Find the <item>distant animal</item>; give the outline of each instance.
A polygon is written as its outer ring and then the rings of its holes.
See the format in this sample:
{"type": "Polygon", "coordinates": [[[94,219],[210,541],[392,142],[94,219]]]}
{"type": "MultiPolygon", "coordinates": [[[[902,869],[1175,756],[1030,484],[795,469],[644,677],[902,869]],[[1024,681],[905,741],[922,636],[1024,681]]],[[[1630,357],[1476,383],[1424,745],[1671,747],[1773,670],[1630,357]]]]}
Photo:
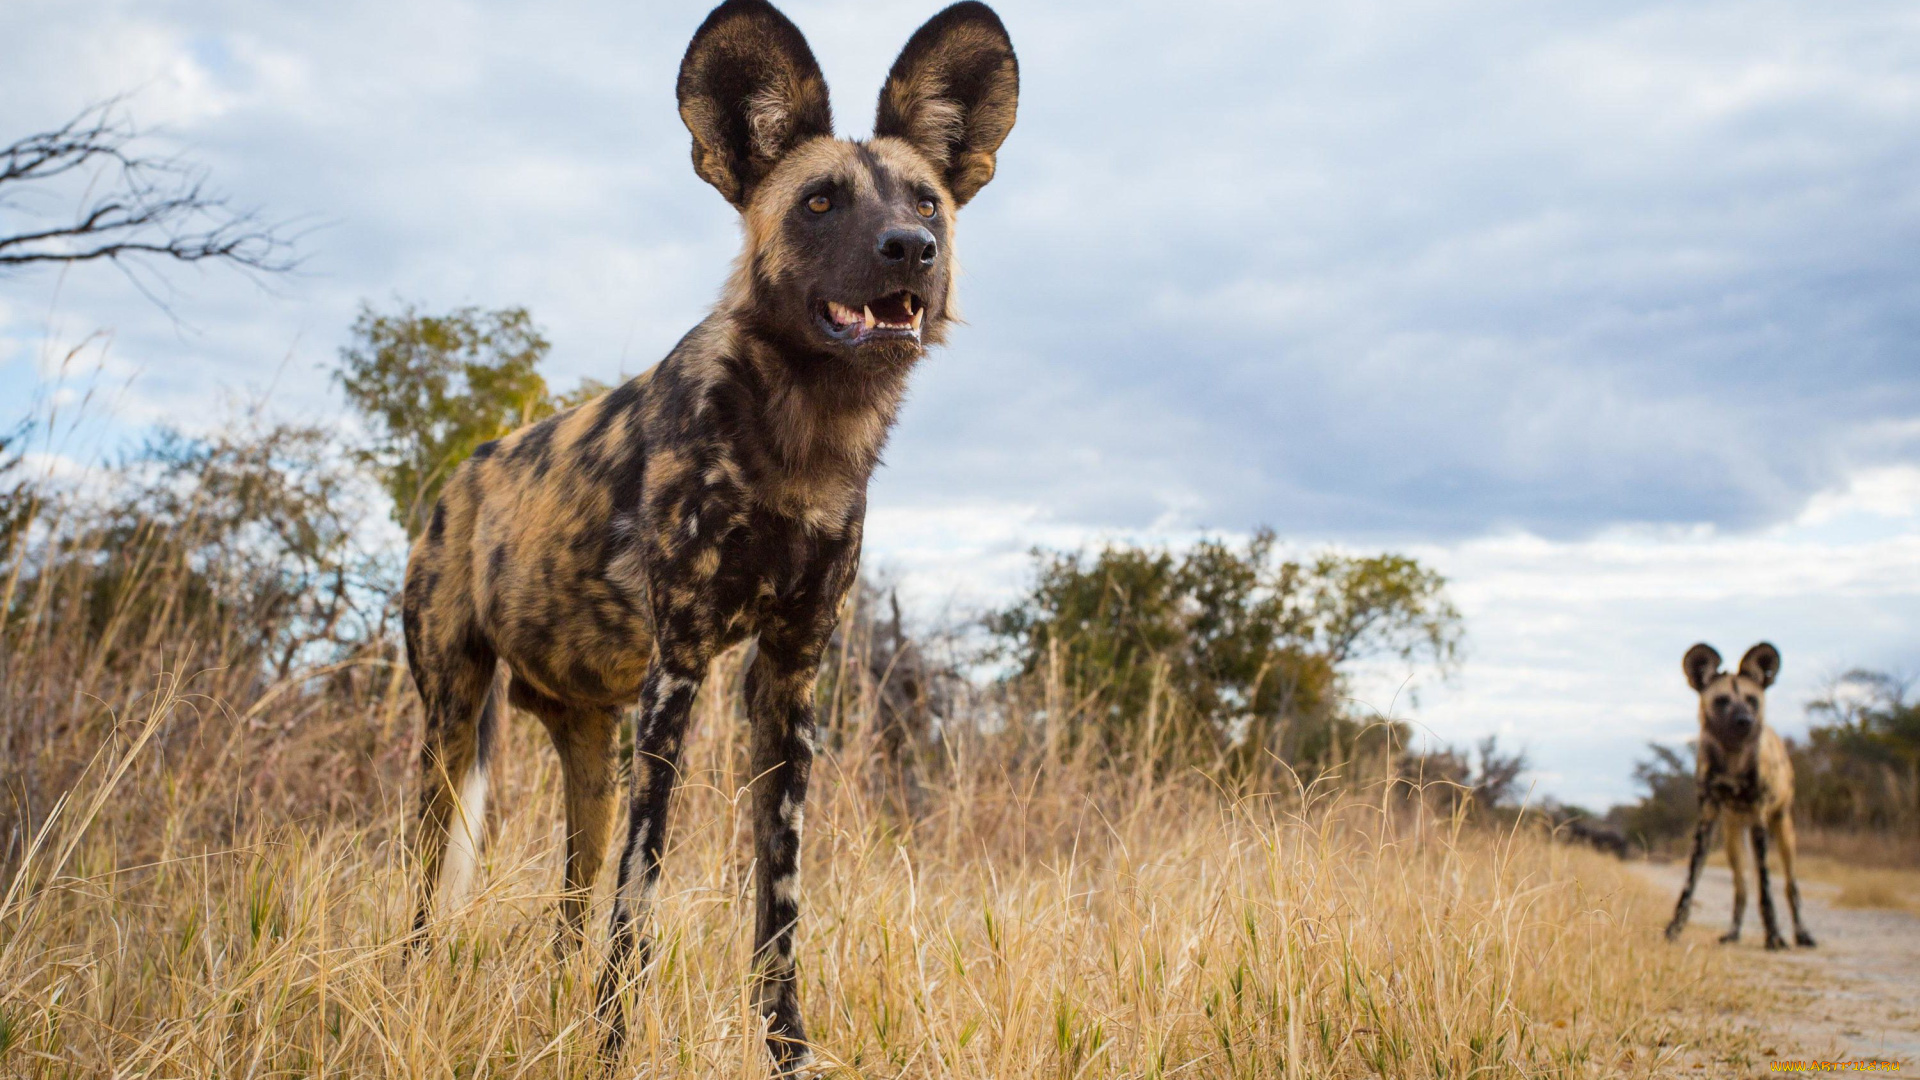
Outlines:
{"type": "Polygon", "coordinates": [[[416,928],[426,929],[435,892],[457,896],[474,870],[499,711],[496,668],[510,672],[506,699],[544,722],[563,765],[567,845],[561,947],[578,940],[616,813],[615,726],[629,708],[635,743],[609,955],[597,992],[610,1057],[625,1039],[624,992],[650,955],[643,927],[659,868],[690,707],[715,654],[752,636],[758,648],[748,676],[754,842],[756,1000],[777,1065],[792,1073],[809,1060],[794,958],[802,821],[814,753],[816,672],[859,562],[868,486],[914,365],[954,319],[954,215],[994,177],[997,152],[1015,122],[1019,69],[1006,29],[987,5],[961,2],[937,14],[910,37],[885,80],[870,140],[834,138],[826,83],[801,31],[765,0],[727,0],[695,32],[677,76],[678,110],[692,136],[692,167],[741,213],[745,243],[717,306],[655,367],[600,398],[481,446],[451,476],[408,560],[403,611],[409,661],[426,713],[417,840],[421,877],[416,928]]]}
{"type": "Polygon", "coordinates": [[[1687,925],[1693,896],[1716,822],[1724,823],[1727,852],[1735,886],[1731,928],[1720,939],[1724,944],[1739,940],[1747,899],[1743,838],[1751,838],[1759,895],[1759,905],[1769,950],[1788,947],[1780,932],[1771,893],[1767,857],[1769,837],[1778,843],[1797,945],[1811,948],[1817,943],[1804,926],[1795,866],[1797,852],[1791,805],[1795,788],[1791,762],[1781,738],[1765,723],[1766,692],[1778,675],[1782,661],[1776,647],[1763,642],[1747,650],[1735,672],[1723,672],[1718,652],[1705,643],[1693,645],[1683,657],[1683,672],[1699,699],[1699,733],[1696,771],[1699,809],[1687,879],[1665,936],[1674,940],[1687,925]]]}
{"type": "Polygon", "coordinates": [[[1601,852],[1611,854],[1620,859],[1626,859],[1629,854],[1629,845],[1625,835],[1618,830],[1587,817],[1573,817],[1563,825],[1569,840],[1588,845],[1601,852]]]}

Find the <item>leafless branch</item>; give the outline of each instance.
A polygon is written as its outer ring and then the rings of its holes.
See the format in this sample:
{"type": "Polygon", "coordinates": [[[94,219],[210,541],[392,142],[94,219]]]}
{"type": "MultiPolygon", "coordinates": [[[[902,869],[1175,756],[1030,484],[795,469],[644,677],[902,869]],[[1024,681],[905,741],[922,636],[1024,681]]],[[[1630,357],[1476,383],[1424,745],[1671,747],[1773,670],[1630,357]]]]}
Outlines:
{"type": "Polygon", "coordinates": [[[255,211],[238,208],[208,185],[205,169],[176,158],[149,153],[141,146],[147,136],[130,120],[118,98],[89,107],[57,130],[27,136],[0,149],[0,275],[44,264],[71,264],[106,260],[122,265],[147,260],[193,263],[209,261],[252,272],[277,273],[294,269],[293,242],[284,225],[266,221],[255,211]],[[69,215],[35,209],[71,200],[76,209],[69,215]]]}

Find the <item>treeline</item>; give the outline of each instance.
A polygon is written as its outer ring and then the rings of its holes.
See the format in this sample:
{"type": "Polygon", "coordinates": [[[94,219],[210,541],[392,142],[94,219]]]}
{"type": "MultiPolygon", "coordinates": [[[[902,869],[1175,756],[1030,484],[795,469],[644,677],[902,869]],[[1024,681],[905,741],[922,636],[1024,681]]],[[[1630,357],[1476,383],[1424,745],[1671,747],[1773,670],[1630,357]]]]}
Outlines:
{"type": "Polygon", "coordinates": [[[1149,758],[1159,763],[1196,764],[1241,774],[1263,770],[1272,763],[1320,767],[1365,751],[1392,753],[1407,746],[1404,726],[1356,711],[1346,696],[1345,675],[1353,662],[1387,654],[1443,672],[1456,662],[1461,627],[1440,575],[1403,556],[1323,554],[1305,561],[1278,557],[1276,537],[1264,529],[1241,546],[1205,538],[1181,552],[1115,545],[1090,554],[1035,551],[1033,583],[1019,602],[986,618],[993,656],[1012,662],[1012,679],[1058,690],[1038,711],[1066,737],[1106,759],[1149,758]]]}
{"type": "MultiPolygon", "coordinates": [[[[1817,698],[1805,705],[1811,723],[1805,737],[1785,739],[1795,770],[1795,813],[1801,825],[1838,834],[1874,834],[1899,844],[1908,852],[1920,852],[1920,702],[1910,701],[1908,684],[1886,673],[1853,670],[1834,680],[1817,698]]],[[[1614,808],[1611,822],[1650,847],[1673,842],[1690,830],[1698,807],[1692,755],[1654,743],[1648,756],[1636,766],[1635,777],[1644,790],[1640,801],[1614,808]]]]}
{"type": "MultiPolygon", "coordinates": [[[[447,475],[479,444],[606,389],[595,383],[557,395],[540,373],[549,345],[523,309],[438,313],[363,311],[333,373],[359,421],[345,430],[277,421],[259,409],[241,411],[215,431],[160,429],[78,489],[49,483],[24,467],[36,430],[26,423],[0,438],[0,797],[0,822],[14,851],[79,770],[110,742],[118,716],[150,702],[157,671],[189,680],[201,696],[169,720],[169,746],[190,758],[254,738],[233,724],[293,723],[289,716],[338,730],[338,739],[301,741],[308,773],[263,778],[262,791],[284,789],[288,813],[357,798],[350,776],[395,775],[413,737],[395,603],[404,547],[382,516],[415,533],[447,475]],[[333,791],[317,791],[311,754],[336,754],[333,791]],[[388,729],[355,731],[355,715],[383,715],[388,729]],[[101,702],[89,721],[73,702],[101,702]]],[[[1360,768],[1498,801],[1525,763],[1496,749],[1411,756],[1406,724],[1356,708],[1347,688],[1355,664],[1390,657],[1441,675],[1458,663],[1462,624],[1438,573],[1405,556],[1329,553],[1289,558],[1270,531],[1238,544],[1211,538],[1177,551],[1115,545],[1093,552],[1035,552],[1030,585],[1016,602],[965,625],[915,634],[888,590],[863,582],[822,672],[827,737],[843,748],[878,756],[906,799],[940,763],[955,730],[1018,730],[1039,756],[1154,774],[1198,768],[1228,784],[1329,783],[1360,768]]]]}

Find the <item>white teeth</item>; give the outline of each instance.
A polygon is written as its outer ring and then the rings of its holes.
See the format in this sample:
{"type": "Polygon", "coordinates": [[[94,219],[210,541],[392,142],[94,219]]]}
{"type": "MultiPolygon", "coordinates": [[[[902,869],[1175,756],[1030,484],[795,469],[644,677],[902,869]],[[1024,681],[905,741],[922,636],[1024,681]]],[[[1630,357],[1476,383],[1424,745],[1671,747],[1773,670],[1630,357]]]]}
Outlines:
{"type": "Polygon", "coordinates": [[[922,325],[925,308],[914,304],[910,296],[905,305],[909,318],[903,321],[895,321],[880,319],[875,316],[870,305],[857,310],[830,300],[824,302],[828,314],[836,330],[847,331],[862,328],[867,331],[878,329],[892,331],[910,331],[917,337],[922,325]]]}

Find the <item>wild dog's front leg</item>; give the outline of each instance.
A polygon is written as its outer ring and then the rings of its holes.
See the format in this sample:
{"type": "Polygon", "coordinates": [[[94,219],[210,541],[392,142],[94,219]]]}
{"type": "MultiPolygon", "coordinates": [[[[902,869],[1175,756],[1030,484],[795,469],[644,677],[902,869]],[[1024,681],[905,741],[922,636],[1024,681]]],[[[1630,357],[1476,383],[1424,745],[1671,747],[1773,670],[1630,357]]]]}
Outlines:
{"type": "Polygon", "coordinates": [[[803,817],[814,754],[816,673],[837,621],[840,605],[857,572],[864,513],[856,512],[845,531],[817,540],[797,579],[800,585],[761,623],[757,658],[749,676],[756,846],[755,933],[756,1007],[767,1020],[769,1048],[782,1076],[808,1075],[812,1056],[800,1010],[795,944],[799,905],[799,865],[803,817]]]}
{"type": "Polygon", "coordinates": [[[657,649],[641,692],[632,758],[627,836],[619,866],[618,885],[612,913],[608,960],[598,985],[596,1014],[608,1029],[601,1054],[610,1061],[616,1059],[625,1042],[626,1026],[622,994],[636,972],[643,971],[649,958],[650,941],[640,933],[660,870],[670,799],[678,775],[683,742],[691,706],[704,675],[705,664],[672,666],[666,651],[657,649]]]}
{"type": "Polygon", "coordinates": [[[1784,949],[1788,945],[1780,932],[1771,892],[1767,857],[1768,837],[1766,826],[1757,820],[1750,829],[1756,866],[1759,907],[1765,932],[1765,947],[1771,950],[1784,949]]]}
{"type": "Polygon", "coordinates": [[[757,1012],[769,1021],[769,1049],[783,1074],[801,1071],[811,1059],[799,1001],[794,945],[799,909],[799,864],[804,812],[814,752],[815,717],[814,690],[821,648],[813,642],[792,645],[763,638],[758,657],[748,677],[752,714],[753,821],[755,837],[755,968],[757,1012]]]}
{"type": "Polygon", "coordinates": [[[1718,815],[1718,804],[1703,799],[1696,827],[1686,883],[1680,896],[1673,916],[1665,931],[1668,940],[1675,940],[1684,929],[1689,919],[1693,895],[1706,858],[1713,827],[1718,815]]]}

